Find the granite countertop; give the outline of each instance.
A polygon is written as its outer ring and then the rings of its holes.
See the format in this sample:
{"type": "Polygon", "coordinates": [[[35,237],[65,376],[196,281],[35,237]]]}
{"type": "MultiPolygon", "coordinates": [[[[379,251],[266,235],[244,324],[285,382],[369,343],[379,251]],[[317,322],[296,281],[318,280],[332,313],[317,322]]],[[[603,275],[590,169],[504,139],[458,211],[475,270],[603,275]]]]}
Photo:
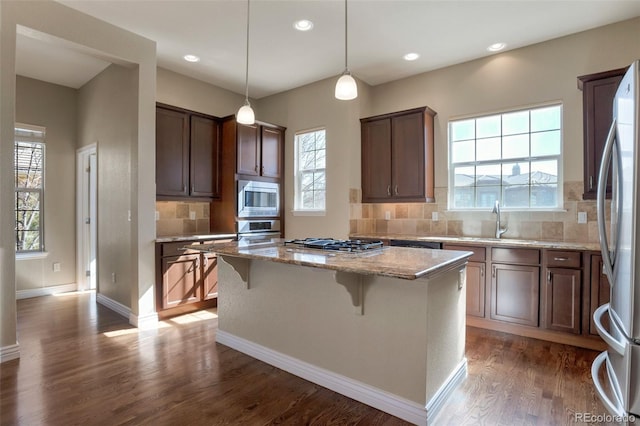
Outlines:
{"type": "Polygon", "coordinates": [[[423,236],[396,234],[371,233],[369,234],[352,234],[348,237],[352,239],[375,239],[421,241],[437,242],[470,245],[514,247],[545,249],[571,250],[590,251],[600,251],[600,246],[596,243],[566,242],[556,241],[543,241],[505,238],[500,239],[483,237],[436,236],[423,236]]]}
{"type": "Polygon", "coordinates": [[[414,280],[418,278],[429,278],[435,274],[465,265],[472,252],[444,250],[418,250],[410,248],[394,247],[385,247],[381,249],[358,253],[340,252],[301,248],[292,246],[284,246],[284,239],[273,239],[270,243],[251,246],[243,246],[235,242],[219,245],[203,245],[198,249],[215,251],[218,255],[270,261],[367,275],[378,275],[410,280],[414,280]]]}
{"type": "Polygon", "coordinates": [[[209,234],[190,234],[171,236],[165,236],[157,237],[155,241],[158,243],[176,242],[189,241],[206,241],[224,239],[235,239],[238,235],[235,233],[213,233],[209,234]]]}

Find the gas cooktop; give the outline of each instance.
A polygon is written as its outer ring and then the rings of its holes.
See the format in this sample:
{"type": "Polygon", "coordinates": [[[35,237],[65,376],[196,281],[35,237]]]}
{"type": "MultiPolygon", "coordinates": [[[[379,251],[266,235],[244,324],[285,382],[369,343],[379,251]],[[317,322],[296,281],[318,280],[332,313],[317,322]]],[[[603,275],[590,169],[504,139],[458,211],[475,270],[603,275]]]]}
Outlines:
{"type": "Polygon", "coordinates": [[[307,238],[303,239],[286,240],[283,245],[292,245],[305,248],[339,251],[354,252],[361,252],[379,249],[383,247],[382,241],[354,240],[338,240],[331,238],[307,238]]]}

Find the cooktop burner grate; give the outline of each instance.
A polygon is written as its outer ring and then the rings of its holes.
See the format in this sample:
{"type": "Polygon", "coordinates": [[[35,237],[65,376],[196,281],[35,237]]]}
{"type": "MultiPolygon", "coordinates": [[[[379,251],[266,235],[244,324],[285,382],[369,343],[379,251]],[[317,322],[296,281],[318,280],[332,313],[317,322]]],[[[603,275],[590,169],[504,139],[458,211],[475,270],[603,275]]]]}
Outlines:
{"type": "Polygon", "coordinates": [[[304,239],[295,239],[285,241],[284,245],[294,245],[300,247],[336,251],[359,252],[370,250],[381,249],[383,245],[382,241],[354,240],[338,240],[331,238],[306,238],[304,239]]]}

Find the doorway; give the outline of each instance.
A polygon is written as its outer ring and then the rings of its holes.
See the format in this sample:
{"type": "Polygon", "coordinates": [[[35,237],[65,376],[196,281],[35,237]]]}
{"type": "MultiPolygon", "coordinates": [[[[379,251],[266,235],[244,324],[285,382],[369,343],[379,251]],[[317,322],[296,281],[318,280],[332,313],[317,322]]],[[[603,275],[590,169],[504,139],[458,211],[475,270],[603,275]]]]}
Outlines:
{"type": "Polygon", "coordinates": [[[78,290],[95,290],[97,286],[97,172],[97,144],[92,144],[77,150],[76,163],[77,167],[76,176],[77,187],[76,196],[77,212],[76,216],[77,224],[77,280],[78,290]]]}

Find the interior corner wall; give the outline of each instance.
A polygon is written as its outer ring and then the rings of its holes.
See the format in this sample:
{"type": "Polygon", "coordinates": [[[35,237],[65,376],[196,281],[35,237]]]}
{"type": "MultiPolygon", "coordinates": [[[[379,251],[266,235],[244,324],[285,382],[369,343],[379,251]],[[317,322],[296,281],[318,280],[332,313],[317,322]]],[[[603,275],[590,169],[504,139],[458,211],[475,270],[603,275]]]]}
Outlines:
{"type": "Polygon", "coordinates": [[[127,307],[131,307],[130,287],[132,274],[131,223],[128,218],[131,207],[129,202],[131,194],[131,183],[130,148],[133,143],[135,125],[136,89],[137,70],[113,64],[79,89],[78,105],[79,117],[79,139],[86,143],[96,143],[98,160],[98,273],[97,280],[99,293],[127,307]]]}
{"type": "Polygon", "coordinates": [[[44,240],[47,257],[43,259],[16,260],[16,290],[29,290],[76,283],[75,236],[75,170],[77,98],[77,90],[17,75],[16,82],[16,121],[20,123],[42,126],[46,128],[44,219],[44,240]],[[60,272],[53,272],[53,263],[60,263],[60,272]]]}
{"type": "Polygon", "coordinates": [[[327,235],[337,238],[347,238],[349,233],[349,189],[355,185],[360,186],[360,119],[369,113],[369,86],[358,80],[359,96],[353,101],[339,101],[334,96],[336,77],[316,82],[302,87],[258,100],[257,105],[261,120],[278,124],[287,127],[285,138],[284,191],[285,236],[289,238],[310,237],[309,232],[313,229],[313,235],[327,235]],[[327,149],[326,168],[327,189],[326,212],[325,216],[298,216],[293,213],[294,205],[294,139],[297,132],[312,129],[324,126],[326,130],[327,149]]]}

